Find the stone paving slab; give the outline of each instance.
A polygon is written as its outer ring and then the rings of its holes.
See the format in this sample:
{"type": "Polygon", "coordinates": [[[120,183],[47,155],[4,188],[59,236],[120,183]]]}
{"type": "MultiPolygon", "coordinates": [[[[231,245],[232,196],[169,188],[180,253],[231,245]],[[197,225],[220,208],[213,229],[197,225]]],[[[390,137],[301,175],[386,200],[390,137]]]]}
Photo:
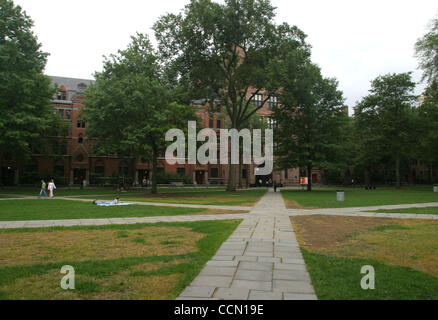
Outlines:
{"type": "MultiPolygon", "coordinates": [[[[190,286],[202,286],[208,287],[217,286],[210,299],[249,299],[270,300],[293,299],[317,299],[290,221],[280,194],[269,191],[256,205],[232,234],[221,246],[213,258],[209,261],[199,275],[194,280],[190,286]],[[214,268],[228,268],[224,271],[220,271],[214,276],[205,276],[214,273],[214,268]],[[217,278],[220,272],[226,273],[227,278],[217,278]]],[[[188,297],[186,292],[183,297],[188,297]]],[[[204,292],[209,292],[206,288],[204,292]]]]}

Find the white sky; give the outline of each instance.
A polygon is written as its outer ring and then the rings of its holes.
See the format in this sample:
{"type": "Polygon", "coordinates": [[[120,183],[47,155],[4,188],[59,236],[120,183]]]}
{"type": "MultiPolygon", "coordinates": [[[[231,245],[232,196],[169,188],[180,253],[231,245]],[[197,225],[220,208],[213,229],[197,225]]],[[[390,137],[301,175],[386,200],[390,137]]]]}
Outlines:
{"type": "MultiPolygon", "coordinates": [[[[438,2],[434,0],[354,0],[270,0],[277,9],[276,23],[286,22],[297,26],[308,35],[308,41],[312,46],[313,61],[321,67],[325,76],[336,77],[339,81],[350,108],[367,93],[372,79],[385,73],[414,71],[414,80],[419,81],[422,73],[417,70],[418,61],[414,56],[414,45],[417,39],[426,33],[429,21],[438,16],[438,2]]],[[[50,53],[46,70],[47,75],[83,78],[92,78],[93,72],[101,70],[104,55],[108,55],[126,47],[135,32],[148,33],[153,40],[152,24],[162,15],[168,12],[177,13],[189,0],[76,0],[72,1],[60,0],[14,0],[31,16],[35,24],[34,30],[43,46],[43,50],[50,53]]],[[[421,93],[424,84],[417,87],[417,94],[421,93]]]]}

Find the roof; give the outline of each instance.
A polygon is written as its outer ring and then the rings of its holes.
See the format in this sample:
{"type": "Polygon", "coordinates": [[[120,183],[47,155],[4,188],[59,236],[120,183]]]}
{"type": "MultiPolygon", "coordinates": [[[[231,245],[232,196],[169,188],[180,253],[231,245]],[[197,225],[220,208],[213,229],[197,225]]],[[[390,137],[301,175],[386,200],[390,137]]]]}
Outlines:
{"type": "Polygon", "coordinates": [[[85,91],[90,85],[90,84],[94,83],[94,80],[86,79],[72,78],[64,77],[52,76],[48,76],[51,78],[53,86],[57,85],[59,86],[64,85],[70,94],[81,93],[85,92],[85,91]]]}

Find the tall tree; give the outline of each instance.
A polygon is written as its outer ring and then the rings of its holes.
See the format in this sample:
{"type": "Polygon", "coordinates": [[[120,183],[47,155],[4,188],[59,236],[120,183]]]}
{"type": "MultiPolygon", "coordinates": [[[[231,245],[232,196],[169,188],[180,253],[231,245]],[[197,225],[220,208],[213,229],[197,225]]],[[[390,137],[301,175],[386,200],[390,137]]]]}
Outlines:
{"type": "Polygon", "coordinates": [[[119,51],[117,55],[113,55],[105,59],[103,71],[95,74],[96,83],[87,90],[84,117],[89,123],[87,133],[92,137],[97,138],[97,148],[104,152],[112,152],[125,156],[144,157],[152,162],[152,192],[157,193],[157,172],[158,158],[166,145],[165,138],[166,131],[173,128],[187,128],[187,121],[196,119],[193,109],[187,106],[177,103],[178,97],[175,96],[176,89],[168,84],[157,60],[156,54],[147,36],[142,34],[137,34],[133,39],[127,49],[119,51]]]}
{"type": "MultiPolygon", "coordinates": [[[[54,120],[51,103],[51,99],[54,92],[50,84],[50,79],[42,74],[46,63],[47,54],[41,51],[41,46],[32,30],[33,22],[20,6],[15,6],[12,0],[0,0],[0,167],[5,156],[16,161],[23,161],[29,158],[31,151],[31,146],[34,141],[41,139],[41,134],[51,125],[54,120]]],[[[0,170],[0,184],[2,179],[0,170]]]]}
{"type": "MultiPolygon", "coordinates": [[[[154,28],[160,51],[165,60],[166,66],[173,72],[174,76],[182,81],[193,96],[211,99],[220,98],[230,120],[231,128],[239,129],[255,113],[264,105],[262,103],[253,109],[251,102],[257,94],[265,93],[265,102],[279,90],[279,84],[272,71],[284,53],[299,49],[310,50],[305,41],[305,34],[297,28],[285,24],[275,25],[273,21],[275,14],[274,9],[269,0],[225,0],[223,5],[207,0],[192,0],[179,15],[171,14],[163,16],[155,23],[154,28]]],[[[236,165],[229,164],[229,179],[227,189],[232,192],[236,187],[235,179],[236,165]]]]}
{"type": "Polygon", "coordinates": [[[433,82],[426,90],[424,94],[424,100],[417,110],[419,118],[418,123],[419,135],[422,139],[418,139],[418,144],[419,148],[418,157],[422,161],[429,166],[429,181],[433,183],[433,172],[434,168],[438,163],[438,120],[438,82],[433,82]]]}
{"type": "Polygon", "coordinates": [[[338,88],[338,84],[335,79],[323,78],[319,68],[310,61],[306,52],[296,51],[288,54],[282,62],[278,70],[278,74],[282,87],[279,101],[281,106],[275,109],[275,117],[278,127],[274,133],[277,146],[275,153],[278,158],[277,163],[280,169],[284,169],[296,167],[305,168],[309,179],[307,189],[312,191],[312,168],[334,168],[340,166],[346,156],[342,134],[347,123],[348,115],[345,110],[343,94],[338,88]]]}
{"type": "Polygon", "coordinates": [[[395,170],[396,187],[400,187],[401,182],[400,173],[401,162],[408,159],[413,156],[413,144],[418,137],[414,134],[416,128],[416,124],[414,110],[414,104],[416,97],[412,94],[416,84],[411,80],[411,73],[391,74],[377,77],[371,84],[370,94],[363,98],[357,105],[357,120],[359,131],[363,132],[361,143],[361,157],[366,166],[371,167],[383,159],[390,159],[395,170]]]}
{"type": "Polygon", "coordinates": [[[422,80],[426,80],[430,84],[434,82],[438,82],[438,18],[436,18],[431,21],[430,26],[430,31],[417,41],[415,45],[416,55],[419,60],[419,66],[423,71],[423,76],[422,80]]]}

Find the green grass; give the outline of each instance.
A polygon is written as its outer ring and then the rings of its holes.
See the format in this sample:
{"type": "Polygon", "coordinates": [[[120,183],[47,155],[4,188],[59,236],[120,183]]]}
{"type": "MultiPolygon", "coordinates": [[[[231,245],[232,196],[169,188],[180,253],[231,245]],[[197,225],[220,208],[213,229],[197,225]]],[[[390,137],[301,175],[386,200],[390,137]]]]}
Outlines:
{"type": "MultiPolygon", "coordinates": [[[[232,192],[220,191],[216,191],[208,189],[198,190],[171,192],[164,194],[160,192],[158,195],[144,194],[119,194],[121,201],[128,201],[150,202],[159,203],[172,203],[191,204],[214,205],[245,206],[249,206],[253,205],[266,193],[267,189],[255,189],[232,192]]],[[[100,199],[109,200],[114,198],[114,196],[103,196],[98,198],[100,199]]],[[[88,195],[84,198],[90,198],[88,195]]]]}
{"type": "Polygon", "coordinates": [[[324,300],[332,300],[336,299],[347,300],[363,300],[367,299],[380,300],[412,300],[416,299],[429,300],[438,300],[438,278],[428,274],[405,267],[395,266],[389,266],[373,260],[355,259],[343,258],[314,253],[302,249],[303,255],[315,290],[318,298],[324,300]],[[375,290],[363,290],[359,284],[364,274],[360,274],[361,268],[366,265],[370,265],[374,267],[375,273],[375,290]]]}
{"type": "Polygon", "coordinates": [[[386,213],[403,213],[422,214],[431,214],[438,215],[438,207],[426,207],[422,208],[418,207],[416,208],[394,209],[384,209],[376,210],[373,212],[386,213]]]}
{"type": "MultiPolygon", "coordinates": [[[[70,189],[61,187],[55,190],[55,196],[79,196],[84,195],[84,196],[105,194],[112,195],[124,195],[131,194],[135,195],[142,194],[150,194],[150,189],[131,189],[126,192],[120,192],[112,188],[100,188],[70,189]]],[[[0,189],[0,197],[5,196],[13,195],[34,196],[38,196],[41,189],[37,188],[12,188],[0,189]]],[[[174,193],[189,192],[201,192],[220,191],[225,189],[221,187],[209,188],[176,188],[159,188],[158,191],[160,193],[166,193],[170,192],[174,193]]]]}
{"type": "MultiPolygon", "coordinates": [[[[102,260],[72,261],[67,260],[29,265],[23,265],[0,267],[0,299],[93,299],[93,294],[104,294],[108,293],[117,294],[116,298],[127,299],[135,298],[148,299],[142,292],[136,292],[136,287],[130,286],[129,283],[134,284],[140,283],[143,289],[149,287],[149,277],[174,275],[178,276],[176,285],[164,289],[165,299],[175,299],[182,291],[197,275],[205,264],[214,254],[218,249],[222,242],[226,240],[240,223],[237,219],[228,221],[210,221],[179,223],[168,223],[79,227],[1,230],[0,233],[35,233],[36,238],[40,232],[79,230],[114,230],[117,234],[121,235],[130,230],[142,230],[154,227],[180,227],[187,228],[194,232],[206,235],[196,242],[197,251],[178,255],[148,255],[137,257],[128,257],[102,260]],[[76,281],[76,289],[68,292],[63,290],[58,286],[61,278],[59,271],[63,265],[71,265],[75,267],[76,281]],[[156,262],[168,263],[167,265],[154,270],[138,271],[127,273],[125,272],[131,268],[142,264],[156,262]],[[50,281],[37,284],[32,283],[33,277],[41,278],[45,277],[50,281]],[[15,284],[21,288],[20,292],[10,290],[15,284]],[[133,278],[137,278],[134,283],[129,280],[133,278]],[[112,281],[105,281],[111,277],[112,281]]],[[[165,285],[155,282],[156,286],[165,285]]]]}
{"type": "Polygon", "coordinates": [[[426,187],[414,187],[401,189],[389,188],[383,188],[375,190],[365,190],[361,188],[348,188],[344,189],[345,193],[345,202],[338,202],[336,199],[336,189],[316,189],[311,192],[295,190],[281,190],[282,195],[286,202],[290,201],[302,207],[331,208],[356,207],[386,205],[419,203],[438,202],[438,193],[432,192],[432,188],[426,187]]]}
{"type": "Polygon", "coordinates": [[[0,200],[0,221],[40,220],[78,219],[125,217],[171,216],[204,212],[208,209],[173,207],[169,207],[138,205],[103,207],[97,206],[89,202],[49,199],[26,199],[22,200],[0,200]]]}

